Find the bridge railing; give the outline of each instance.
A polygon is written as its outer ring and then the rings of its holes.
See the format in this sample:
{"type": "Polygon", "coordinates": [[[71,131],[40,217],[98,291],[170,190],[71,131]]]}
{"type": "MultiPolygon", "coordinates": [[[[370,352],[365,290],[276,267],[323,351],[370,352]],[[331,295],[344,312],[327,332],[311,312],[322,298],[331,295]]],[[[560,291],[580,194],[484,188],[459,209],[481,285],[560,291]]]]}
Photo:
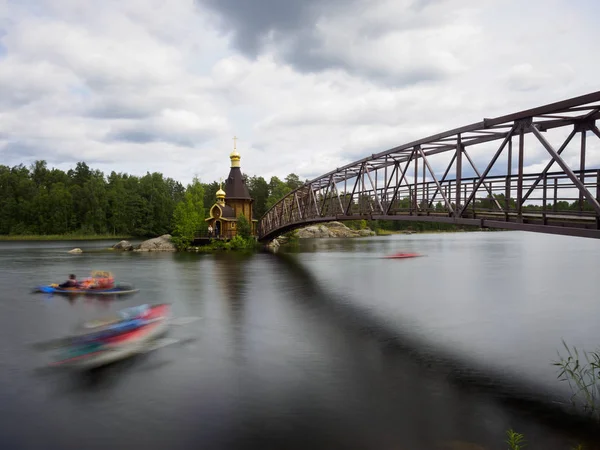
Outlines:
{"type": "Polygon", "coordinates": [[[570,234],[594,237],[600,237],[599,130],[595,122],[600,116],[600,91],[587,95],[470,125],[406,144],[352,163],[306,183],[277,202],[259,221],[259,238],[264,240],[301,225],[320,221],[365,218],[393,220],[426,220],[570,234]],[[539,165],[542,155],[546,155],[546,162],[539,165]]]}

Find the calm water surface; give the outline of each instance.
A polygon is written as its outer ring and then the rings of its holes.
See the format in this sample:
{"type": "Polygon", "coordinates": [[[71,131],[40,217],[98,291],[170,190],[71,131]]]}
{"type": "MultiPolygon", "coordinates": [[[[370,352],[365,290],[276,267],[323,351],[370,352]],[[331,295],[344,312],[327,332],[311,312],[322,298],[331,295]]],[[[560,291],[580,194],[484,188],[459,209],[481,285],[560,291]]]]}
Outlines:
{"type": "Polygon", "coordinates": [[[505,431],[511,427],[526,434],[530,449],[567,449],[575,442],[596,443],[595,429],[560,413],[571,392],[558,380],[553,365],[562,341],[593,351],[600,342],[600,285],[599,281],[600,244],[597,240],[511,232],[487,232],[379,237],[349,240],[304,240],[297,251],[278,254],[154,254],[95,252],[72,255],[65,252],[76,246],[87,251],[109,246],[113,242],[0,242],[0,449],[164,449],[504,449],[505,431]],[[170,301],[176,317],[201,316],[199,321],[172,329],[170,335],[181,342],[85,375],[43,370],[49,355],[31,350],[30,343],[62,336],[81,320],[109,314],[128,305],[170,301]],[[124,299],[66,298],[29,293],[32,286],[61,281],[72,271],[82,278],[95,269],[112,270],[120,281],[135,283],[141,293],[124,299]],[[390,261],[381,257],[395,251],[415,251],[425,257],[390,261]]]}

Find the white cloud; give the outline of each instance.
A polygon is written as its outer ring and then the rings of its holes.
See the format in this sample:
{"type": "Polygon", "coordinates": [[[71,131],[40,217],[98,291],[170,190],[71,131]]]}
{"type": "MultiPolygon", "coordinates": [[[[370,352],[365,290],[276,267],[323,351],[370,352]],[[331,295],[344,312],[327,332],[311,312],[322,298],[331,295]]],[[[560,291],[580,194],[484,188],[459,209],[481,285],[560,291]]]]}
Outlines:
{"type": "MultiPolygon", "coordinates": [[[[293,171],[302,178],[313,177],[364,156],[450,128],[599,89],[594,76],[600,64],[593,56],[600,33],[592,19],[599,7],[584,1],[491,1],[476,3],[464,0],[415,1],[367,0],[309,2],[288,10],[285,2],[275,11],[256,11],[256,17],[234,16],[241,2],[109,0],[94,5],[74,0],[34,3],[3,3],[0,7],[0,163],[11,165],[45,158],[53,165],[67,168],[82,160],[109,173],[112,169],[137,174],[155,170],[186,183],[197,173],[205,181],[217,180],[227,173],[233,134],[239,135],[243,170],[249,174],[284,177],[293,171]]],[[[538,146],[528,151],[527,167],[537,167],[545,156],[538,146]]],[[[493,146],[471,153],[481,171],[493,146]]],[[[590,154],[588,164],[600,164],[599,158],[590,154]]]]}

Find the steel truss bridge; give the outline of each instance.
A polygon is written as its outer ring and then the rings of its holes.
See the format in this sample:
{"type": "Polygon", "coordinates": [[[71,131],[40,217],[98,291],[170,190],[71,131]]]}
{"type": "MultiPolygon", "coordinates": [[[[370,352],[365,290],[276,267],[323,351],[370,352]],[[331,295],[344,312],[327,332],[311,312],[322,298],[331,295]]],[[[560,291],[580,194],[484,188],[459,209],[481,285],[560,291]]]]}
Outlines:
{"type": "Polygon", "coordinates": [[[281,199],[259,220],[258,229],[259,240],[268,241],[287,231],[311,224],[336,220],[384,220],[425,221],[596,238],[600,238],[600,131],[595,123],[600,116],[600,91],[472,124],[404,144],[349,164],[307,182],[281,199]]]}

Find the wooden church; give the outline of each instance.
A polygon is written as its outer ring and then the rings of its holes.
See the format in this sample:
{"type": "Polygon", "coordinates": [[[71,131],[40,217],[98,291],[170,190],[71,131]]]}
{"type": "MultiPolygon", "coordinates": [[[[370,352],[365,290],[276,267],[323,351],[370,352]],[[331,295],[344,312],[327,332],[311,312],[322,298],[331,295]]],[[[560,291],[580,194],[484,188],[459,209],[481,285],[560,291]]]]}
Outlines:
{"type": "Polygon", "coordinates": [[[257,219],[253,218],[253,212],[252,208],[253,202],[248,189],[240,167],[240,155],[236,148],[235,142],[237,138],[234,138],[234,151],[230,154],[231,166],[230,171],[225,183],[225,191],[221,187],[216,194],[216,203],[210,208],[209,217],[205,220],[209,228],[209,237],[223,239],[230,239],[237,234],[237,222],[239,217],[243,214],[250,224],[252,236],[256,234],[257,219]]]}

